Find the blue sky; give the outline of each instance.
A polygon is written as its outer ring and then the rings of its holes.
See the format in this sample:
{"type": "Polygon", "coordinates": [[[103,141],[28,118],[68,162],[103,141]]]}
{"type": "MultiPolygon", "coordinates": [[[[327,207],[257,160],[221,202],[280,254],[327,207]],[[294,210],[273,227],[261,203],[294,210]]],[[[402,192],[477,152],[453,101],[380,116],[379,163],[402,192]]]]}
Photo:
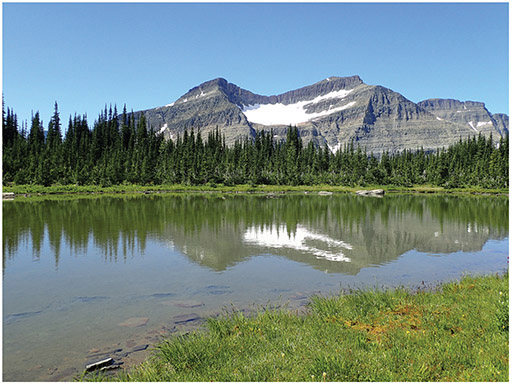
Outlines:
{"type": "Polygon", "coordinates": [[[70,113],[87,114],[91,124],[106,104],[117,104],[120,111],[125,103],[128,109],[140,110],[168,104],[202,82],[221,77],[255,93],[266,95],[277,94],[311,84],[330,76],[360,75],[365,83],[391,88],[415,102],[430,98],[451,98],[484,102],[491,113],[508,113],[508,67],[508,3],[234,3],[215,4],[209,3],[3,3],[3,92],[6,104],[18,114],[19,121],[29,119],[32,111],[39,111],[46,127],[57,100],[65,129],[70,113]]]}

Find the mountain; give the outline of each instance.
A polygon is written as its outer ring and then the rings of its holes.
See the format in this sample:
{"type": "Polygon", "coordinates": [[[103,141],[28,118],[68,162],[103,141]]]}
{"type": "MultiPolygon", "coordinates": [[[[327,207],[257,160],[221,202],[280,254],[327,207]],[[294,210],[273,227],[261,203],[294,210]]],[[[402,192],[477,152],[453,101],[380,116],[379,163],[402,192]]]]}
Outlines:
{"type": "Polygon", "coordinates": [[[176,101],[167,105],[143,111],[150,127],[168,138],[174,139],[188,130],[200,131],[203,137],[218,128],[225,137],[228,146],[248,136],[253,138],[258,130],[272,130],[276,140],[285,139],[287,129],[290,125],[298,127],[302,141],[306,145],[311,141],[320,146],[326,145],[334,152],[352,141],[366,150],[378,154],[387,150],[393,152],[409,149],[415,150],[422,147],[426,150],[433,150],[450,145],[463,138],[481,133],[486,136],[498,137],[508,133],[508,116],[503,114],[491,114],[481,102],[435,99],[414,103],[395,91],[381,86],[365,84],[359,76],[345,77],[330,77],[314,84],[278,95],[266,96],[255,94],[221,78],[214,79],[191,89],[176,101]]]}

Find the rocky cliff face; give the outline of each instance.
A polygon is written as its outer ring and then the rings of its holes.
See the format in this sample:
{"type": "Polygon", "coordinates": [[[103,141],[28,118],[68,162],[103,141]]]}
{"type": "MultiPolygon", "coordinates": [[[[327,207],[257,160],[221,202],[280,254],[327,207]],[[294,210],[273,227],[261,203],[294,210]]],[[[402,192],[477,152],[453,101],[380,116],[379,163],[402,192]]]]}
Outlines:
{"type": "Polygon", "coordinates": [[[508,115],[499,113],[495,114],[493,114],[492,117],[493,118],[496,125],[496,128],[501,136],[503,136],[508,133],[509,125],[509,119],[508,115]]]}
{"type": "Polygon", "coordinates": [[[418,103],[419,106],[430,112],[440,119],[446,120],[462,126],[469,126],[476,134],[481,133],[487,136],[493,133],[495,136],[503,134],[504,128],[508,129],[508,121],[506,127],[502,122],[501,127],[485,107],[485,104],[481,102],[467,101],[463,102],[451,99],[429,99],[418,103]]]}
{"type": "Polygon", "coordinates": [[[268,96],[257,95],[219,78],[204,83],[190,90],[172,104],[144,111],[146,118],[153,129],[168,138],[174,139],[186,130],[200,131],[204,137],[208,132],[218,129],[225,137],[228,145],[246,137],[254,137],[257,130],[273,131],[275,140],[285,139],[288,126],[298,126],[304,145],[312,141],[317,145],[327,145],[333,152],[352,142],[378,155],[386,150],[392,152],[408,149],[414,150],[422,147],[426,150],[432,150],[455,143],[461,138],[477,134],[498,137],[508,133],[508,116],[501,114],[491,115],[483,103],[445,99],[429,99],[416,104],[396,92],[384,87],[365,84],[359,76],[345,77],[331,77],[314,84],[278,95],[268,96]]]}

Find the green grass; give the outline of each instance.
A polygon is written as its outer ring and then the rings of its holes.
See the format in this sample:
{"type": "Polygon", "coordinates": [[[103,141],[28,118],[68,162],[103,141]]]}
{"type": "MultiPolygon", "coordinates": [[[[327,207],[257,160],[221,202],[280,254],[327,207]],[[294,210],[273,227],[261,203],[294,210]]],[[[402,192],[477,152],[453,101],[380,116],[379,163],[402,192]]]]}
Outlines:
{"type": "Polygon", "coordinates": [[[383,189],[388,192],[408,192],[431,193],[478,193],[501,194],[508,194],[508,189],[487,189],[479,187],[471,187],[455,189],[449,189],[427,185],[415,185],[411,187],[393,186],[381,186],[377,185],[361,187],[357,186],[311,185],[290,186],[286,185],[242,185],[228,186],[220,184],[212,184],[197,186],[176,184],[170,185],[142,185],[124,184],[114,186],[104,187],[96,185],[54,185],[50,186],[34,185],[11,185],[3,186],[3,192],[12,192],[18,195],[29,194],[69,194],[92,193],[124,193],[147,192],[210,192],[239,193],[258,193],[281,192],[309,192],[328,191],[340,193],[347,193],[362,189],[383,189]]]}
{"type": "Polygon", "coordinates": [[[81,379],[133,381],[508,381],[508,280],[507,276],[465,277],[459,282],[445,284],[434,291],[411,291],[404,289],[355,291],[350,294],[331,297],[313,297],[307,314],[301,315],[281,309],[262,309],[257,315],[249,317],[234,312],[219,318],[207,320],[207,331],[199,331],[186,335],[172,336],[157,345],[150,359],[129,371],[125,371],[116,376],[83,375],[81,379]]]}

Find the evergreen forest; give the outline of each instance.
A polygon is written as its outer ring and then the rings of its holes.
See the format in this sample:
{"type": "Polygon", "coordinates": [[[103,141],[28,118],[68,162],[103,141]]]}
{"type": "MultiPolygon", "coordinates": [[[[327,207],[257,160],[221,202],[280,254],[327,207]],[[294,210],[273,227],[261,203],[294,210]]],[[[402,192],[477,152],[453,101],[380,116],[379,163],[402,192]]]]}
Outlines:
{"type": "Polygon", "coordinates": [[[127,113],[126,108],[119,115],[115,106],[101,112],[91,128],[86,115],[70,117],[64,135],[57,103],[45,131],[38,111],[33,115],[29,124],[24,122],[20,127],[14,110],[2,107],[3,147],[3,185],[24,184],[52,185],[57,184],[95,185],[106,186],[125,184],[153,185],[164,184],[209,185],[265,184],[274,185],[308,185],[323,184],[352,186],[383,185],[409,186],[416,185],[433,185],[451,188],[476,186],[486,188],[508,188],[508,136],[497,139],[480,135],[464,139],[447,148],[429,153],[421,149],[396,153],[384,153],[380,156],[375,156],[353,142],[332,154],[327,147],[317,147],[312,144],[303,145],[297,127],[289,127],[286,140],[275,141],[272,132],[259,131],[254,138],[247,138],[228,147],[218,130],[203,137],[200,132],[186,131],[175,140],[165,140],[163,135],[147,128],[143,113],[136,120],[134,113],[127,113]]]}

